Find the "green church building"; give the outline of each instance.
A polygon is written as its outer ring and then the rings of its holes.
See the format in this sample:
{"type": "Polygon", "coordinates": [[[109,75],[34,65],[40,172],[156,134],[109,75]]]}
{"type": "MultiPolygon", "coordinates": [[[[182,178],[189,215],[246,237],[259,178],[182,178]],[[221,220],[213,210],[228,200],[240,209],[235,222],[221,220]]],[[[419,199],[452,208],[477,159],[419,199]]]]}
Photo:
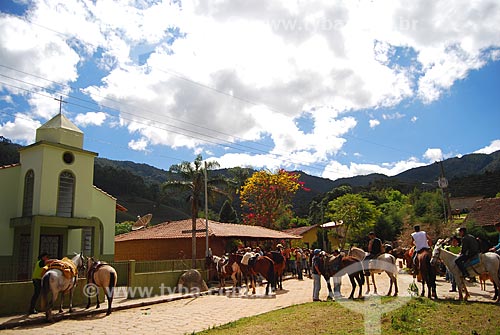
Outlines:
{"type": "Polygon", "coordinates": [[[94,159],[98,154],[83,149],[84,133],[66,117],[60,113],[36,130],[36,142],[20,149],[20,163],[12,165],[0,167],[0,268],[7,269],[12,273],[12,279],[22,280],[31,278],[32,266],[41,252],[48,252],[52,258],[59,258],[83,251],[85,255],[91,255],[100,259],[112,260],[114,255],[114,239],[116,211],[116,199],[93,185],[94,159]]]}

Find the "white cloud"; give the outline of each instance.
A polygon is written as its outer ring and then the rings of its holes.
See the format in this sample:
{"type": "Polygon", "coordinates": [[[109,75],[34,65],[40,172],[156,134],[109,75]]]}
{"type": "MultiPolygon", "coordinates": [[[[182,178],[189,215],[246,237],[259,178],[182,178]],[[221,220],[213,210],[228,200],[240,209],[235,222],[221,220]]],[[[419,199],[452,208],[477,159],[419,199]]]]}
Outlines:
{"type": "Polygon", "coordinates": [[[478,153],[489,154],[497,151],[500,150],[500,140],[493,140],[489,145],[474,152],[474,153],[478,153]]]}
{"type": "Polygon", "coordinates": [[[128,146],[130,149],[138,151],[147,151],[148,141],[144,138],[142,138],[138,140],[133,140],[129,141],[128,146]]]}
{"type": "Polygon", "coordinates": [[[416,158],[412,157],[410,159],[393,163],[384,163],[379,165],[375,164],[365,164],[351,163],[347,166],[335,161],[330,162],[323,172],[322,177],[334,180],[341,178],[345,178],[360,175],[366,175],[374,173],[383,174],[389,176],[393,176],[410,169],[425,165],[425,163],[421,163],[416,158]]]}
{"type": "Polygon", "coordinates": [[[15,141],[19,141],[26,144],[35,142],[35,137],[36,129],[40,127],[41,123],[26,116],[20,113],[16,113],[15,117],[13,122],[9,121],[4,123],[5,124],[0,124],[0,133],[5,137],[11,140],[15,141]]]}
{"type": "Polygon", "coordinates": [[[412,123],[415,123],[418,119],[418,117],[416,116],[412,116],[414,117],[410,117],[412,118],[410,119],[412,123]]]}
{"type": "Polygon", "coordinates": [[[441,149],[437,148],[431,148],[427,149],[423,156],[426,159],[430,162],[441,161],[443,158],[443,154],[441,149]]]}
{"type": "Polygon", "coordinates": [[[89,112],[84,114],[80,113],[75,117],[75,123],[80,126],[84,127],[90,125],[101,126],[104,122],[106,119],[106,113],[100,112],[89,112]]]}
{"type": "Polygon", "coordinates": [[[405,117],[405,115],[398,112],[391,114],[383,114],[382,117],[385,120],[391,120],[400,119],[405,117]]]}
{"type": "Polygon", "coordinates": [[[370,128],[374,128],[379,125],[380,125],[380,121],[376,119],[371,119],[373,120],[369,120],[369,122],[370,128]]]}

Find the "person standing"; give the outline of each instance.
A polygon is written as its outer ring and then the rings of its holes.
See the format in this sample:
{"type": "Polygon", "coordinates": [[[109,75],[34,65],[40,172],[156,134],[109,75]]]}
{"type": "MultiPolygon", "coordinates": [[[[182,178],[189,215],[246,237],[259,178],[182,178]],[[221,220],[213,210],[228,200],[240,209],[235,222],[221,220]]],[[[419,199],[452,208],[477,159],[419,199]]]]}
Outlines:
{"type": "Polygon", "coordinates": [[[302,259],[302,253],[303,253],[301,248],[296,248],[295,251],[296,269],[298,280],[303,280],[303,276],[302,259]]]}
{"type": "Polygon", "coordinates": [[[459,234],[461,238],[462,246],[461,252],[459,256],[455,261],[456,264],[461,271],[464,278],[469,277],[470,276],[466,269],[465,264],[467,261],[472,259],[478,256],[479,252],[479,244],[476,238],[472,235],[467,233],[467,228],[463,227],[459,229],[459,234]]]}
{"type": "Polygon", "coordinates": [[[491,252],[495,252],[500,255],[500,221],[498,221],[495,225],[495,227],[497,231],[499,234],[498,239],[498,243],[493,247],[488,250],[491,252]]]}
{"type": "Polygon", "coordinates": [[[321,280],[322,270],[321,272],[322,267],[321,265],[322,259],[320,255],[321,250],[316,248],[313,252],[312,264],[313,286],[313,301],[322,301],[319,299],[319,295],[321,288],[321,280]]]}
{"type": "Polygon", "coordinates": [[[35,308],[38,299],[40,295],[41,290],[42,276],[42,269],[47,265],[53,262],[54,260],[49,259],[49,255],[47,252],[43,252],[38,256],[38,260],[35,262],[32,274],[32,280],[34,288],[34,292],[31,299],[30,306],[28,314],[36,314],[37,312],[35,308]]]}
{"type": "MultiPolygon", "coordinates": [[[[454,235],[451,239],[450,245],[444,248],[447,250],[453,253],[454,254],[460,254],[461,250],[460,242],[458,237],[454,235]]],[[[456,280],[454,277],[452,272],[447,268],[446,269],[446,276],[448,277],[451,284],[451,290],[448,292],[457,292],[456,285],[456,280]]]]}

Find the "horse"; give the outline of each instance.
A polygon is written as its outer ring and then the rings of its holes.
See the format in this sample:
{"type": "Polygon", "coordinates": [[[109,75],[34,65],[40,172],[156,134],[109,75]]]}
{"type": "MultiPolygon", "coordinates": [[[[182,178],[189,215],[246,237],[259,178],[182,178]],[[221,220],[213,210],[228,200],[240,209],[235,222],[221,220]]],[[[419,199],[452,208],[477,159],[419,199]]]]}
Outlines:
{"type": "Polygon", "coordinates": [[[394,296],[398,295],[397,273],[396,259],[393,255],[385,253],[380,255],[374,259],[366,260],[367,253],[362,249],[355,247],[350,248],[349,255],[356,258],[361,261],[365,271],[368,275],[366,275],[367,279],[367,291],[364,293],[369,295],[370,291],[369,275],[371,276],[374,288],[374,293],[378,295],[374,274],[376,273],[380,274],[381,272],[385,272],[388,276],[390,280],[390,287],[387,296],[391,295],[393,286],[394,284],[394,296]]]}
{"type": "MultiPolygon", "coordinates": [[[[260,274],[267,280],[267,283],[265,293],[267,296],[269,293],[269,288],[274,291],[276,288],[275,274],[274,261],[270,258],[266,256],[262,256],[258,255],[252,262],[252,259],[248,265],[241,263],[243,255],[235,255],[237,258],[242,273],[245,278],[245,282],[247,283],[247,278],[250,278],[250,284],[252,287],[252,294],[256,293],[255,275],[260,274]]],[[[247,286],[247,293],[248,291],[248,284],[247,286]]]]}
{"type": "MultiPolygon", "coordinates": [[[[96,305],[97,310],[100,306],[99,295],[99,287],[103,287],[108,303],[108,307],[106,315],[110,315],[112,310],[111,308],[114,295],[114,289],[117,283],[117,273],[115,269],[109,264],[104,262],[94,260],[95,259],[92,257],[87,258],[87,285],[96,285],[96,296],[97,300],[96,305]]],[[[88,303],[86,309],[90,308],[91,302],[91,298],[88,294],[88,303]]]]}
{"type": "Polygon", "coordinates": [[[397,247],[393,249],[388,252],[393,255],[396,259],[402,259],[403,265],[407,267],[408,267],[408,262],[406,257],[405,256],[405,255],[408,250],[408,248],[402,247],[397,247]]]}
{"type": "Polygon", "coordinates": [[[237,287],[240,282],[241,284],[241,270],[236,260],[236,259],[226,256],[225,255],[221,257],[213,255],[210,259],[211,264],[214,264],[219,282],[219,289],[225,290],[225,279],[230,276],[233,281],[233,291],[237,287]]]}
{"type": "Polygon", "coordinates": [[[352,256],[346,256],[342,253],[336,256],[330,255],[325,255],[323,260],[324,264],[324,271],[323,276],[326,280],[329,293],[328,298],[332,300],[333,294],[330,282],[330,277],[341,277],[346,274],[348,274],[351,284],[352,289],[348,299],[354,299],[354,293],[358,283],[359,287],[358,298],[362,298],[362,287],[364,283],[363,267],[360,260],[352,256]]]}
{"type": "MultiPolygon", "coordinates": [[[[455,261],[459,255],[454,254],[447,250],[443,249],[443,245],[447,240],[439,239],[434,248],[432,255],[431,264],[435,264],[439,258],[441,259],[448,269],[453,275],[458,286],[459,300],[463,300],[466,301],[470,296],[465,284],[463,276],[455,261]]],[[[494,285],[495,294],[493,298],[497,303],[500,302],[500,296],[499,292],[500,284],[500,255],[493,252],[488,252],[479,255],[479,263],[472,265],[466,264],[467,271],[470,273],[480,274],[487,273],[489,274],[494,285]]]]}
{"type": "Polygon", "coordinates": [[[49,270],[46,271],[42,278],[41,293],[41,303],[42,309],[45,309],[46,319],[48,321],[53,321],[52,310],[53,306],[59,295],[60,295],[60,305],[59,312],[63,313],[63,296],[68,293],[70,294],[69,313],[73,312],[72,303],[74,287],[76,286],[78,277],[78,271],[85,267],[83,253],[77,254],[70,260],[62,259],[65,262],[71,266],[70,270],[71,274],[69,277],[65,276],[65,270],[61,268],[55,268],[57,263],[58,267],[65,265],[60,261],[56,261],[49,266],[49,270]]]}
{"type": "Polygon", "coordinates": [[[274,261],[276,285],[278,289],[283,290],[283,286],[282,284],[283,278],[283,274],[285,270],[286,266],[286,261],[284,256],[278,251],[272,251],[266,254],[266,255],[274,261]]]}
{"type": "Polygon", "coordinates": [[[436,266],[431,265],[431,261],[432,255],[430,249],[422,249],[417,255],[417,269],[421,276],[422,280],[422,289],[421,296],[425,296],[425,285],[427,285],[428,291],[428,298],[430,299],[431,297],[437,299],[436,286],[436,266]]]}

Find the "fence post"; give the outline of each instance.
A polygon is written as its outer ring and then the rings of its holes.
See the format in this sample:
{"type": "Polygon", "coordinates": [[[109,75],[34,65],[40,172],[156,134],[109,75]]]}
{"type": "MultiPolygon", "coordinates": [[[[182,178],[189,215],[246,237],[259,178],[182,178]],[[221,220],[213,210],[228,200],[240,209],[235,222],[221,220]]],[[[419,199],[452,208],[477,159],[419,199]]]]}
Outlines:
{"type": "MultiPolygon", "coordinates": [[[[135,287],[135,277],[136,261],[134,260],[129,260],[128,265],[128,270],[129,268],[128,275],[128,287],[135,287]]],[[[128,289],[127,292],[127,299],[131,299],[130,292],[132,292],[132,290],[128,289]]]]}

